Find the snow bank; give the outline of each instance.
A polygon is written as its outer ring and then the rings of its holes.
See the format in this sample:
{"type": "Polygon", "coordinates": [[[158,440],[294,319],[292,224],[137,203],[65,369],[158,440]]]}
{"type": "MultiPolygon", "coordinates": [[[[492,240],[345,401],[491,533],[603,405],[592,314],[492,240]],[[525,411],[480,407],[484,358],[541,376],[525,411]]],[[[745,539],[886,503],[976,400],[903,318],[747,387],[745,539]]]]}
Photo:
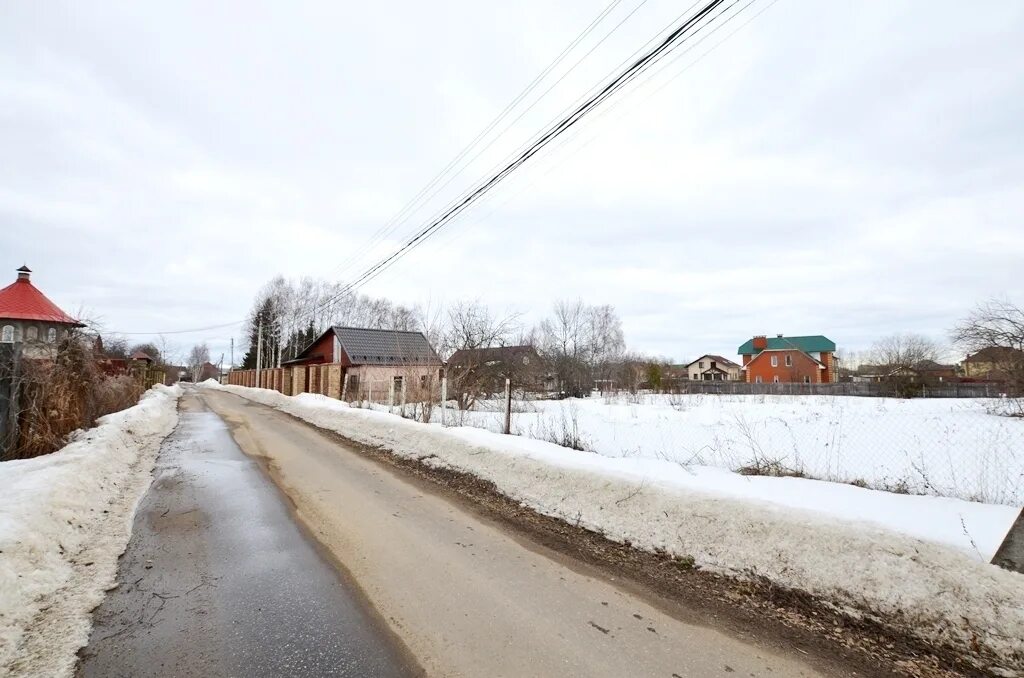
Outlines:
{"type": "Polygon", "coordinates": [[[421,424],[384,413],[354,408],[320,395],[285,396],[273,391],[234,386],[215,386],[291,414],[362,443],[382,447],[432,466],[458,469],[491,481],[506,495],[542,513],[580,525],[641,548],[691,556],[699,566],[735,577],[761,576],[784,586],[809,592],[855,614],[866,614],[929,642],[952,645],[981,661],[974,642],[986,659],[1010,667],[1024,666],[1024,577],[991,565],[949,525],[930,525],[942,521],[969,524],[978,547],[990,552],[1012,521],[1013,509],[941,498],[896,495],[809,479],[745,478],[718,469],[685,467],[662,460],[606,457],[574,451],[545,442],[472,428],[445,428],[421,424]],[[876,517],[875,522],[850,519],[850,515],[876,517]],[[832,510],[818,510],[823,502],[832,510]]]}
{"type": "MultiPolygon", "coordinates": [[[[861,483],[877,489],[895,489],[1014,506],[1024,505],[1024,418],[1003,416],[1006,402],[992,399],[919,398],[905,399],[843,396],[719,395],[686,394],[672,395],[641,394],[547,401],[516,401],[512,418],[513,434],[548,440],[568,425],[577,427],[588,449],[608,457],[637,456],[734,470],[768,458],[817,479],[861,483]]],[[[499,432],[503,427],[502,403],[481,400],[474,411],[454,413],[460,423],[499,432]]],[[[435,422],[441,414],[435,407],[435,422]]]]}
{"type": "Polygon", "coordinates": [[[32,459],[0,462],[0,674],[24,676],[68,676],[74,671],[77,650],[88,643],[92,612],[115,581],[118,558],[130,538],[135,507],[151,479],[150,473],[161,442],[177,424],[176,404],[182,388],[158,385],[146,393],[137,406],[100,418],[98,427],[77,433],[76,439],[56,453],[32,459]]]}

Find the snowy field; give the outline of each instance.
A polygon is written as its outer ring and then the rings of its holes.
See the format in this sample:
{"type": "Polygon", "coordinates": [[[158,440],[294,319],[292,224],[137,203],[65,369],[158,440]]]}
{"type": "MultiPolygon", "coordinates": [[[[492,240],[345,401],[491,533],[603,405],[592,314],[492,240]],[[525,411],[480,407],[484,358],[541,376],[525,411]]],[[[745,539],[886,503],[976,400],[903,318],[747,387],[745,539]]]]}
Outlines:
{"type": "MultiPolygon", "coordinates": [[[[381,447],[431,466],[460,470],[493,482],[499,491],[533,509],[648,550],[692,557],[697,566],[736,577],[760,576],[783,586],[807,591],[857,615],[865,615],[931,642],[951,643],[978,664],[1020,670],[1024,664],[1024,577],[987,563],[1017,515],[1013,507],[931,496],[898,494],[806,478],[742,476],[716,467],[682,464],[655,456],[587,454],[523,436],[506,436],[471,427],[446,428],[419,423],[382,412],[356,408],[320,395],[284,396],[278,392],[205,382],[204,387],[223,389],[279,409],[362,443],[381,447]]],[[[591,407],[608,407],[596,401],[591,407]]]]}
{"type": "MultiPolygon", "coordinates": [[[[602,396],[560,401],[517,401],[513,403],[512,432],[518,435],[556,442],[567,436],[577,438],[583,448],[604,456],[656,459],[687,466],[708,466],[731,470],[747,468],[781,472],[899,492],[934,495],[1016,506],[1024,506],[1024,418],[1001,416],[992,410],[1001,402],[993,399],[902,399],[819,396],[693,395],[602,396]]],[[[500,431],[503,424],[502,402],[481,402],[475,411],[447,413],[449,423],[500,431]]],[[[440,411],[435,409],[431,421],[440,422],[440,411]]]]}
{"type": "Polygon", "coordinates": [[[138,405],[101,418],[98,427],[77,433],[72,442],[59,451],[38,458],[0,462],[0,675],[67,677],[74,672],[77,650],[88,642],[92,612],[115,581],[118,557],[124,551],[130,536],[135,507],[150,482],[152,468],[161,442],[177,423],[176,407],[181,388],[158,385],[146,393],[138,405]]]}

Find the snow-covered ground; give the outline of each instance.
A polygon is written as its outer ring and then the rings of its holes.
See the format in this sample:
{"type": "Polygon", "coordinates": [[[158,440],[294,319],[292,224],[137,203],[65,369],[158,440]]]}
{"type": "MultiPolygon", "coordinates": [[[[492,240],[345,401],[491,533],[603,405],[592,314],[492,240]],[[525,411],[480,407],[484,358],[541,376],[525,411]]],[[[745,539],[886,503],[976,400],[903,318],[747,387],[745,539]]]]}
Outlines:
{"type": "Polygon", "coordinates": [[[71,443],[55,453],[32,459],[0,463],[0,675],[59,677],[72,675],[78,649],[88,643],[92,609],[101,602],[105,591],[115,583],[117,560],[130,538],[135,508],[146,488],[161,441],[172,431],[177,421],[176,403],[182,389],[158,385],[146,393],[137,406],[103,417],[97,427],[79,432],[71,443]]]}
{"type": "Polygon", "coordinates": [[[1018,513],[1013,507],[929,496],[902,495],[812,479],[739,476],[722,469],[642,456],[608,456],[580,452],[523,436],[506,436],[471,427],[446,428],[418,423],[385,413],[352,407],[319,395],[284,396],[274,391],[206,383],[205,387],[220,388],[277,408],[362,443],[379,446],[434,466],[462,470],[494,482],[500,492],[534,509],[646,549],[693,557],[698,566],[738,577],[760,576],[784,586],[801,589],[934,642],[950,643],[978,659],[977,647],[991,661],[1020,669],[1024,659],[1024,577],[986,563],[1018,513]]]}
{"type": "MultiPolygon", "coordinates": [[[[551,441],[575,430],[586,449],[605,456],[654,459],[733,470],[772,463],[814,478],[862,484],[873,488],[950,497],[1019,506],[1024,505],[1024,418],[999,416],[997,399],[902,399],[819,396],[693,395],[602,396],[560,401],[515,401],[511,429],[518,435],[551,441]]],[[[503,424],[502,403],[482,401],[474,412],[448,412],[449,421],[499,432],[503,424]]],[[[440,421],[440,410],[435,408],[432,421],[440,421]]]]}

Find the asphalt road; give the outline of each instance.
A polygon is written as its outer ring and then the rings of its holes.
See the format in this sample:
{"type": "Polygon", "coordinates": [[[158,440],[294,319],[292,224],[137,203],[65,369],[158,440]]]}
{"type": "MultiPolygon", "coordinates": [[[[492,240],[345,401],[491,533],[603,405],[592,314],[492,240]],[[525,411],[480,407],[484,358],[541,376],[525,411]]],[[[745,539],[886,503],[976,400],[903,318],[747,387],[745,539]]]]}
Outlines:
{"type": "Polygon", "coordinates": [[[162,446],[152,486],[139,507],[130,544],[119,565],[118,584],[95,613],[90,644],[82,651],[78,675],[83,677],[358,676],[399,677],[423,673],[367,602],[291,515],[289,503],[254,459],[239,450],[223,421],[192,395],[183,398],[180,425],[162,446]]]}
{"type": "Polygon", "coordinates": [[[296,515],[344,568],[430,676],[573,676],[612,677],[805,676],[820,675],[798,652],[680,620],[664,607],[517,535],[383,465],[342,446],[334,438],[283,413],[222,392],[203,391],[202,399],[229,423],[236,441],[249,455],[266,459],[274,479],[296,505],[296,515]]]}

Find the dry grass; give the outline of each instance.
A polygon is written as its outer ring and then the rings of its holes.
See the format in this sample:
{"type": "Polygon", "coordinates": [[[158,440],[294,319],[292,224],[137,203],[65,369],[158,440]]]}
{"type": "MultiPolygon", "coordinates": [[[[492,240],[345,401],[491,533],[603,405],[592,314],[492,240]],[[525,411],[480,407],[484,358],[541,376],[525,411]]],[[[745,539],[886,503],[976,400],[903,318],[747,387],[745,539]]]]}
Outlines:
{"type": "Polygon", "coordinates": [[[93,426],[99,417],[131,406],[137,403],[144,389],[142,381],[130,375],[106,376],[97,368],[92,352],[79,338],[73,336],[61,344],[51,358],[23,359],[14,385],[19,389],[18,438],[16,446],[5,455],[5,459],[24,459],[51,453],[63,447],[71,433],[79,429],[93,426]]]}

